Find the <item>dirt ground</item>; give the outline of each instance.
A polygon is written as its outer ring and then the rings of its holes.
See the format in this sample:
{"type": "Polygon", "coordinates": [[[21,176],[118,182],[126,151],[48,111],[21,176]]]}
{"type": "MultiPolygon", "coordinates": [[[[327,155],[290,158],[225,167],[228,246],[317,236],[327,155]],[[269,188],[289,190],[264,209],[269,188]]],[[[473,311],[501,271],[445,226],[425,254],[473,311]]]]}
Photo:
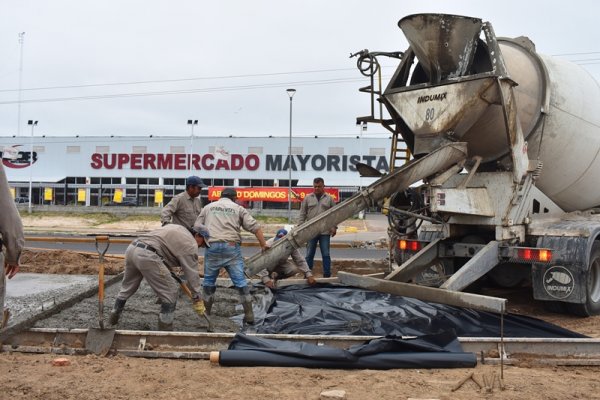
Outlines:
{"type": "MultiPolygon", "coordinates": [[[[500,366],[479,364],[475,369],[424,370],[420,369],[381,371],[369,370],[333,370],[298,368],[241,367],[223,367],[204,361],[163,360],[130,358],[118,355],[105,358],[94,356],[68,356],[69,366],[53,366],[52,361],[59,356],[46,354],[38,355],[3,352],[0,356],[0,399],[137,399],[141,398],[162,399],[194,399],[199,398],[236,399],[319,399],[322,391],[337,389],[346,391],[346,399],[471,399],[475,398],[498,399],[585,399],[600,398],[600,367],[538,367],[526,362],[504,368],[504,391],[496,384],[489,394],[469,380],[456,391],[451,390],[460,380],[473,371],[475,379],[481,383],[500,373],[500,366]]],[[[537,317],[575,331],[594,337],[599,336],[600,317],[582,319],[546,312],[539,303],[532,300],[530,291],[526,289],[508,292],[488,289],[486,294],[509,297],[509,311],[537,317]]],[[[25,251],[22,261],[22,271],[29,272],[91,274],[97,273],[97,257],[62,251],[36,251],[25,251]]],[[[154,321],[157,309],[151,297],[140,296],[138,300],[148,308],[149,320],[154,321]]],[[[115,274],[123,269],[123,259],[107,259],[107,274],[115,274]]],[[[234,302],[224,302],[220,314],[236,314],[234,302]]],[[[109,290],[117,291],[119,284],[107,289],[107,305],[111,295],[109,290]]],[[[89,304],[81,307],[95,307],[95,299],[89,299],[89,304]]],[[[204,330],[203,321],[197,321],[197,330],[204,330]]],[[[224,331],[234,331],[237,327],[233,324],[224,331]]],[[[177,307],[186,313],[189,307],[177,307]]],[[[80,323],[84,325],[92,323],[84,319],[80,323]]],[[[231,323],[224,316],[223,324],[231,323]]]]}
{"type": "MultiPolygon", "coordinates": [[[[600,367],[533,367],[527,363],[504,367],[504,390],[500,390],[497,383],[491,392],[487,393],[470,380],[453,392],[452,387],[471,372],[480,383],[500,374],[500,366],[478,365],[475,369],[429,370],[416,369],[383,371],[365,370],[333,370],[298,368],[242,367],[222,367],[206,361],[161,360],[130,358],[118,355],[104,358],[95,356],[69,356],[70,366],[53,366],[51,362],[59,356],[43,354],[38,355],[4,352],[0,354],[0,399],[136,399],[141,398],[164,399],[193,399],[197,398],[236,399],[320,399],[320,392],[337,389],[346,391],[346,399],[470,399],[475,398],[498,399],[585,399],[600,398],[600,367]]],[[[98,257],[63,251],[36,251],[25,251],[22,261],[22,271],[34,272],[86,274],[97,272],[98,257]]],[[[531,293],[525,289],[508,293],[510,311],[531,315],[597,338],[600,317],[582,319],[544,312],[540,305],[531,300],[531,293]]],[[[123,269],[123,259],[107,259],[107,273],[117,273],[123,269]]],[[[140,298],[140,302],[146,302],[153,322],[156,315],[151,299],[140,298]]],[[[234,303],[224,306],[234,313],[234,303]]],[[[202,322],[198,320],[196,329],[203,330],[202,322]]],[[[88,307],[94,307],[95,301],[91,298],[88,307]]],[[[490,292],[496,296],[504,293],[490,292]]],[[[184,311],[188,307],[177,307],[184,311]]]]}

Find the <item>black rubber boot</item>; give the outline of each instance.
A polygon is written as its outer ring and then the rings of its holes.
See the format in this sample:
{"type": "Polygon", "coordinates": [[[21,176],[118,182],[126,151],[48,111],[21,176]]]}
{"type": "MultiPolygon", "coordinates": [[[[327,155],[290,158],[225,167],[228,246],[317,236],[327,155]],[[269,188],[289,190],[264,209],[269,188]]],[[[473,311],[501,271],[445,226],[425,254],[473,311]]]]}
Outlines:
{"type": "Polygon", "coordinates": [[[176,306],[176,304],[172,303],[161,303],[161,308],[158,319],[158,331],[172,331],[173,329],[174,314],[176,306]]]}
{"type": "Polygon", "coordinates": [[[205,307],[206,312],[205,310],[206,315],[211,315],[211,310],[214,303],[214,295],[216,291],[216,287],[214,286],[203,286],[203,299],[205,307]]]}
{"type": "Polygon", "coordinates": [[[240,295],[240,300],[242,304],[244,312],[244,323],[252,325],[254,322],[254,317],[252,305],[252,296],[250,295],[250,291],[248,286],[241,288],[238,287],[237,289],[240,295]]]}
{"type": "Polygon", "coordinates": [[[126,301],[126,300],[119,299],[117,298],[109,316],[109,321],[108,321],[110,325],[117,325],[125,305],[126,301]]]}

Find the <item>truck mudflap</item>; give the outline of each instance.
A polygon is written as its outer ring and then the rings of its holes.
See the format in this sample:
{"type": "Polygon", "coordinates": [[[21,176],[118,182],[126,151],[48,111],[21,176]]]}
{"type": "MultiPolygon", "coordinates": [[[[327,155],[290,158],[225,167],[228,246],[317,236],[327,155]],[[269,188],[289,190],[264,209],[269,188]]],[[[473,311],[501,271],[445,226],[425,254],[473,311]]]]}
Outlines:
{"type": "Polygon", "coordinates": [[[543,236],[538,239],[538,246],[552,249],[553,256],[551,264],[532,264],[532,276],[533,298],[539,300],[581,304],[587,302],[588,268],[589,253],[593,241],[588,237],[543,236]]]}

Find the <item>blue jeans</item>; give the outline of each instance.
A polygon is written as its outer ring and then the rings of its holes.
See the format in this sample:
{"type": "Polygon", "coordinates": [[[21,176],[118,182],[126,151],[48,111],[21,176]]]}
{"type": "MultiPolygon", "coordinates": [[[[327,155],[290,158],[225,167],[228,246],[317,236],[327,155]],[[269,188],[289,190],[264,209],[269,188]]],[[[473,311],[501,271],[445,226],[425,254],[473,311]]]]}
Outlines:
{"type": "Polygon", "coordinates": [[[210,247],[205,249],[204,269],[205,275],[203,283],[203,287],[215,287],[217,278],[221,269],[224,268],[228,273],[235,287],[239,288],[243,288],[247,286],[247,281],[244,272],[244,262],[242,256],[240,244],[234,244],[223,242],[213,242],[210,247]]]}
{"type": "Polygon", "coordinates": [[[330,235],[322,234],[307,242],[306,261],[311,271],[313,267],[313,262],[316,251],[317,243],[319,246],[323,262],[323,277],[331,277],[331,268],[330,245],[330,235]]]}

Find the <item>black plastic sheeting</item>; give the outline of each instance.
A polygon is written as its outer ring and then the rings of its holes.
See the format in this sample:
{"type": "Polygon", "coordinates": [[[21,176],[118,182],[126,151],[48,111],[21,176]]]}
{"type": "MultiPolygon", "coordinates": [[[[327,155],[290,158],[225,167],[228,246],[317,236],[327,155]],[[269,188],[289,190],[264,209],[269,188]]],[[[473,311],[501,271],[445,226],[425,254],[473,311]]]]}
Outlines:
{"type": "MultiPolygon", "coordinates": [[[[262,304],[255,305],[256,333],[330,335],[407,336],[433,335],[442,332],[455,332],[458,337],[500,337],[500,316],[497,314],[426,302],[412,298],[386,294],[357,288],[327,284],[320,284],[314,287],[298,286],[289,286],[273,290],[272,296],[267,295],[262,298],[262,304]]],[[[534,318],[507,313],[504,318],[504,337],[565,338],[580,338],[585,336],[534,318]]]]}
{"type": "Polygon", "coordinates": [[[430,335],[412,339],[406,339],[391,337],[375,339],[360,345],[353,346],[346,350],[327,346],[320,346],[307,343],[269,339],[237,334],[230,345],[228,350],[220,352],[219,364],[223,366],[267,366],[321,368],[354,369],[377,369],[381,370],[399,368],[474,368],[477,362],[474,353],[464,353],[453,331],[434,335],[430,335]]]}

